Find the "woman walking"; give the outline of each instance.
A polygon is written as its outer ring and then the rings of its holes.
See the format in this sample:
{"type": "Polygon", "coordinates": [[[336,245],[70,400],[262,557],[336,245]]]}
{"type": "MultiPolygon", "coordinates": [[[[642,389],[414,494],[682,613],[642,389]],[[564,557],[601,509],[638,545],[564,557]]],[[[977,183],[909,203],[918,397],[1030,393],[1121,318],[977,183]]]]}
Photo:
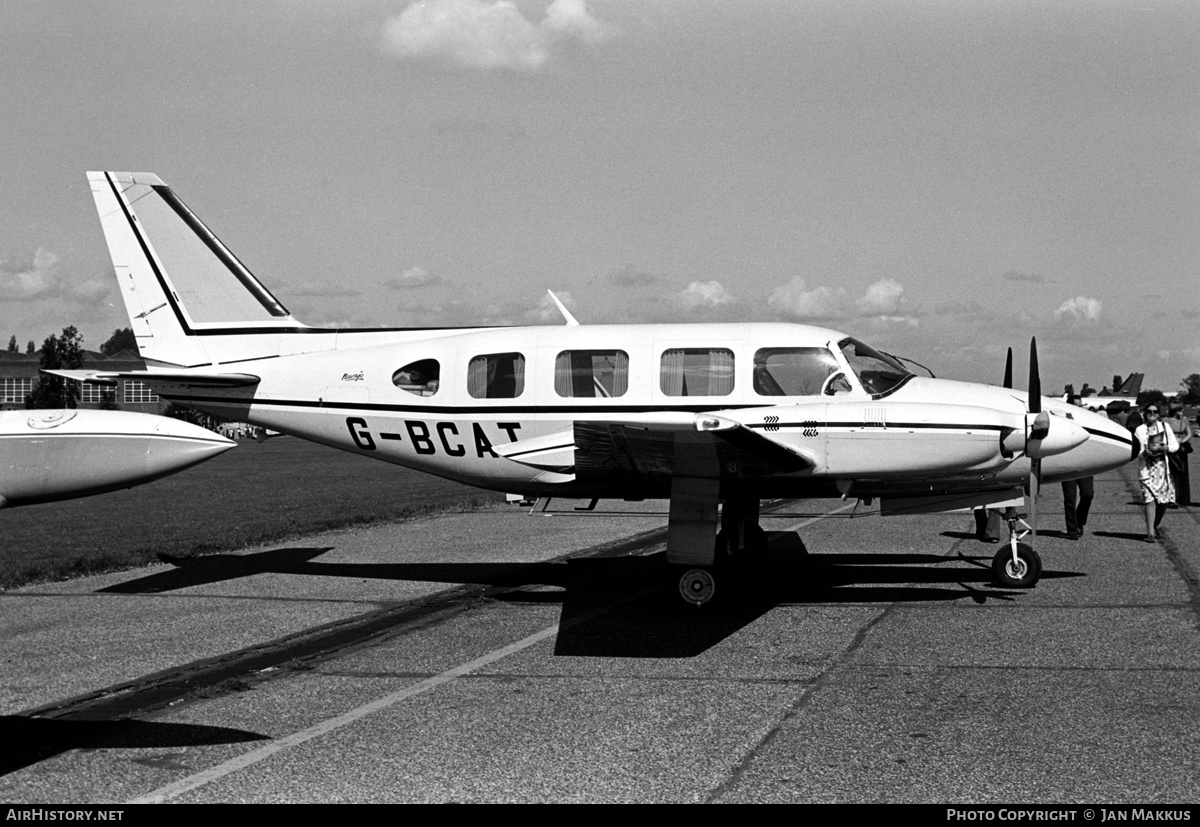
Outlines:
{"type": "Polygon", "coordinates": [[[1144,424],[1138,426],[1135,435],[1141,448],[1139,459],[1139,479],[1144,500],[1147,533],[1145,542],[1156,542],[1158,529],[1168,505],[1174,502],[1175,491],[1168,464],[1167,455],[1178,451],[1179,446],[1173,431],[1160,420],[1158,405],[1152,403],[1146,407],[1144,424]]]}

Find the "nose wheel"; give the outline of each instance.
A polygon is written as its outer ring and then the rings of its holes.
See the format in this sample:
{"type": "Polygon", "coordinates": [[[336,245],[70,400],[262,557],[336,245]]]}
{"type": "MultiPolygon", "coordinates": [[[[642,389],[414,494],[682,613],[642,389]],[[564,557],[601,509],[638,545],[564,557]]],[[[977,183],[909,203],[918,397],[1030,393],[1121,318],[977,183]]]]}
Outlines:
{"type": "Polygon", "coordinates": [[[994,557],[992,563],[992,572],[997,582],[1002,586],[1013,588],[1032,588],[1039,580],[1042,568],[1040,557],[1033,548],[1024,543],[1016,543],[1015,549],[1011,546],[1002,548],[994,557]]]}
{"type": "Polygon", "coordinates": [[[696,607],[702,607],[711,602],[716,592],[716,581],[711,568],[690,568],[683,571],[679,578],[678,585],[679,594],[684,603],[696,607]]]}

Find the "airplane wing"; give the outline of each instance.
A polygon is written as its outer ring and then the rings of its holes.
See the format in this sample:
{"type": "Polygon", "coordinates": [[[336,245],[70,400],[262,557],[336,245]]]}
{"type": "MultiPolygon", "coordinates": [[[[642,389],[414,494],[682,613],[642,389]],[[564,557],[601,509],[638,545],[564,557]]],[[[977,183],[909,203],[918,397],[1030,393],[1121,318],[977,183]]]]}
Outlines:
{"type": "Polygon", "coordinates": [[[252,374],[185,371],[101,371],[79,370],[47,370],[42,371],[76,381],[107,385],[115,384],[117,379],[136,380],[145,382],[168,383],[194,387],[213,388],[223,388],[253,386],[259,384],[260,378],[252,374]]]}
{"type": "Polygon", "coordinates": [[[623,478],[649,479],[681,476],[712,479],[760,477],[806,471],[816,466],[816,459],[734,421],[717,415],[671,412],[618,420],[583,420],[575,422],[573,428],[531,440],[523,440],[494,449],[502,456],[540,470],[573,475],[576,481],[618,481],[623,478]]]}

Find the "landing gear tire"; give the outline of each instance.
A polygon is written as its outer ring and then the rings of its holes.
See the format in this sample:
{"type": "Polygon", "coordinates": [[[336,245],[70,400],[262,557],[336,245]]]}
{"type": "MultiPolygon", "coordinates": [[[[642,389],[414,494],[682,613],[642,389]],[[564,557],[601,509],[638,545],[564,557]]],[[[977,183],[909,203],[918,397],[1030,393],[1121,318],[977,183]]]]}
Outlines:
{"type": "Polygon", "coordinates": [[[1014,561],[1011,547],[1005,546],[994,557],[992,563],[992,571],[995,578],[1000,585],[1011,588],[1032,588],[1039,580],[1042,569],[1040,557],[1030,546],[1020,542],[1017,547],[1017,560],[1014,561]]]}
{"type": "Polygon", "coordinates": [[[712,601],[716,593],[716,582],[711,569],[705,568],[690,568],[683,571],[678,580],[678,590],[680,597],[685,604],[696,607],[704,607],[712,601]]]}

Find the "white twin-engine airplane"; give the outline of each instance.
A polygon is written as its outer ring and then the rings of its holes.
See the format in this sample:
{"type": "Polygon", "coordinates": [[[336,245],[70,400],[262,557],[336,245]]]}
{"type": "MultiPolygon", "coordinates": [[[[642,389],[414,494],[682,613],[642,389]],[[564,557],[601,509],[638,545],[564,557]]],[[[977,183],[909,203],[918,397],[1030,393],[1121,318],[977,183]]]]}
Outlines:
{"type": "MultiPolygon", "coordinates": [[[[1031,351],[1031,392],[915,376],[893,358],[835,330],[781,323],[580,325],[561,305],[567,325],[555,327],[354,330],[314,328],[298,322],[155,174],[92,172],[89,177],[116,273],[146,371],[118,374],[60,371],[74,379],[137,378],[168,398],[209,412],[489,489],[526,495],[590,498],[670,498],[667,555],[684,601],[700,606],[712,599],[720,572],[767,545],[759,520],[760,499],[782,497],[879,498],[885,514],[942,511],[1017,499],[1039,483],[1091,475],[1126,464],[1137,451],[1129,431],[1102,417],[1040,396],[1035,349],[1031,351]]],[[[1011,538],[992,564],[997,579],[1008,586],[1031,587],[1040,576],[1040,561],[1018,528],[1015,509],[1010,511],[1011,538]]]]}

